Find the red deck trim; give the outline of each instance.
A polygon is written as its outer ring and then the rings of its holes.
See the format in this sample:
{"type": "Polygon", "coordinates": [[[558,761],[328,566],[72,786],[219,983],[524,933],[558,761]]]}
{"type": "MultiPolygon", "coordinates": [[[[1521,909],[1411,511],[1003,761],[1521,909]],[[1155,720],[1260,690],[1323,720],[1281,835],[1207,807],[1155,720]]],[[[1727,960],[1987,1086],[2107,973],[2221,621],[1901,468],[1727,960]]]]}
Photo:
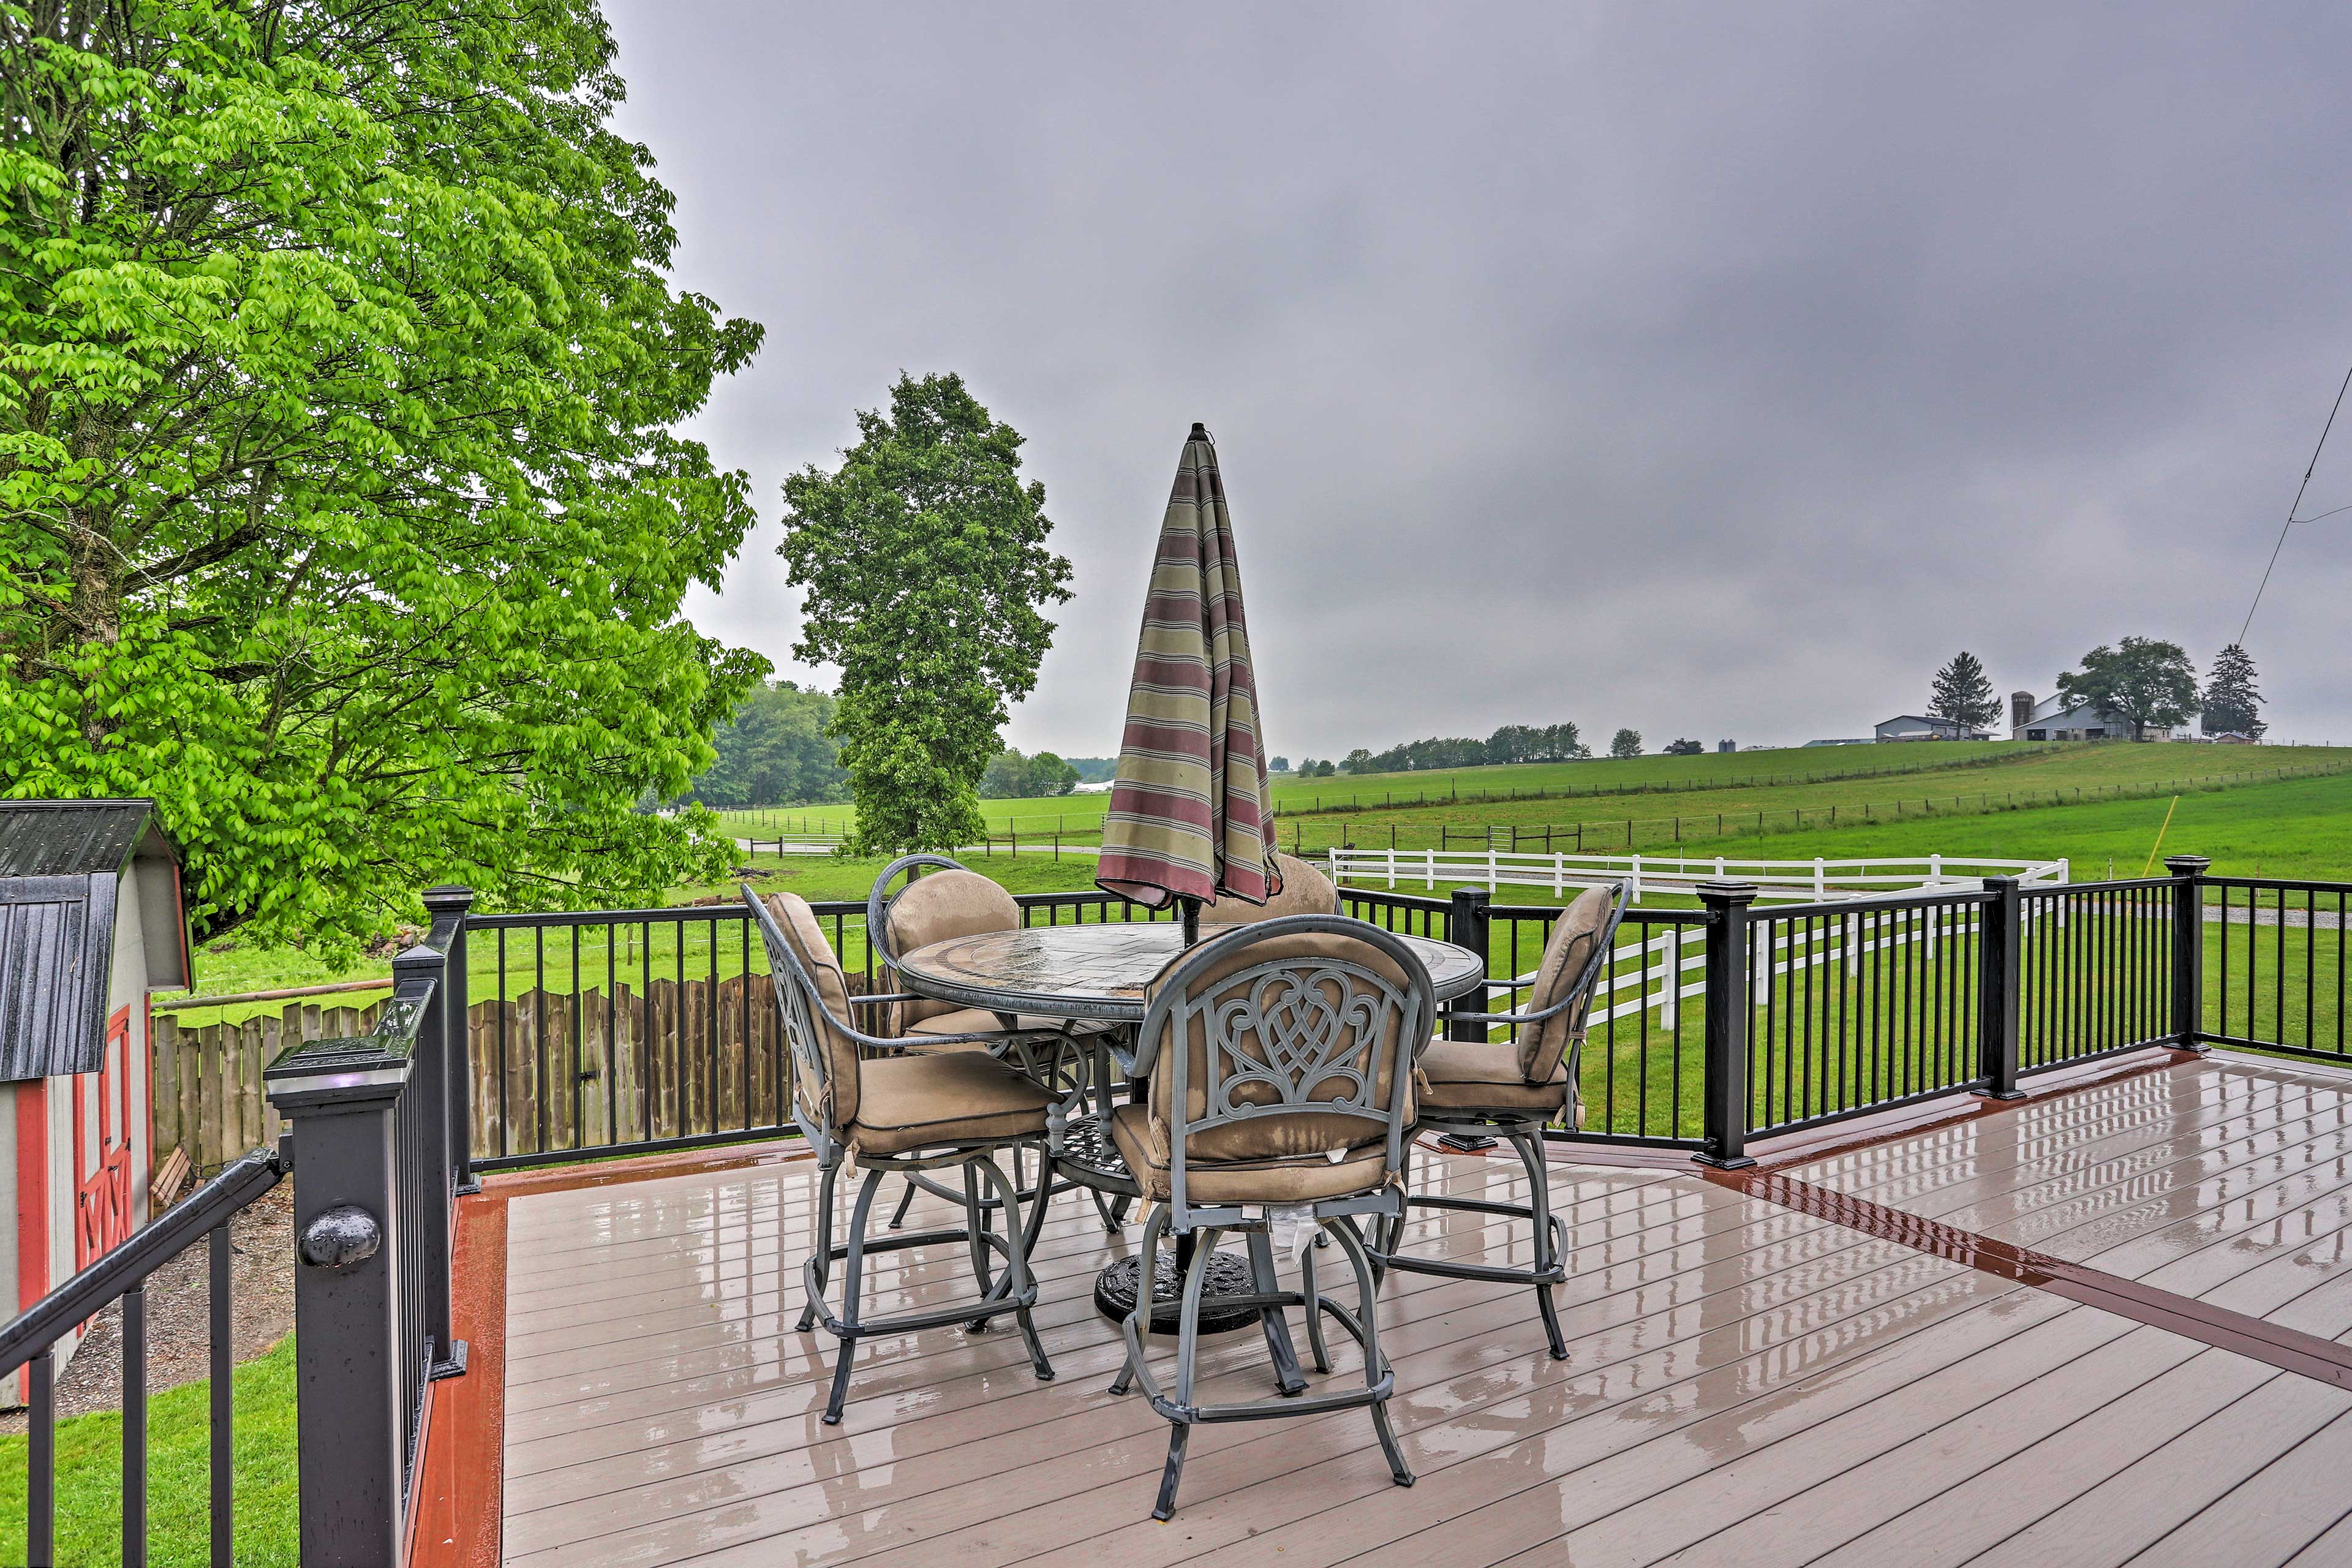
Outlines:
{"type": "Polygon", "coordinates": [[[1706,1171],[1708,1181],[1885,1241],[2056,1295],[2340,1388],[2352,1391],[2352,1347],[2093,1268],[1989,1236],[1825,1188],[1777,1170],[1706,1171]]]}
{"type": "Polygon", "coordinates": [[[731,1145],[657,1155],[626,1156],[614,1160],[549,1168],[484,1174],[482,1179],[483,1195],[509,1198],[660,1179],[677,1175],[728,1171],[785,1163],[814,1157],[804,1142],[795,1139],[747,1145],[731,1145]]]}
{"type": "Polygon", "coordinates": [[[463,1375],[431,1384],[429,1414],[408,1558],[411,1568],[499,1568],[502,1558],[504,1371],[507,1305],[508,1197],[486,1193],[459,1200],[452,1279],[453,1334],[467,1344],[467,1369],[463,1375]]]}

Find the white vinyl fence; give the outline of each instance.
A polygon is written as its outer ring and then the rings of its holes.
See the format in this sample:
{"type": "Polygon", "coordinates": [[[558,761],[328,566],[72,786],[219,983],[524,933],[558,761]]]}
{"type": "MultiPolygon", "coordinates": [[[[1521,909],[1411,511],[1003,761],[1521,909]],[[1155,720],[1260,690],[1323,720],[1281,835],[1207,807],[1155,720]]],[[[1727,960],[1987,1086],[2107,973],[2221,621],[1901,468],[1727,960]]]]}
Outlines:
{"type": "Polygon", "coordinates": [[[2063,884],[2070,880],[2068,860],[2034,861],[1940,855],[1860,859],[1745,859],[1634,854],[1591,855],[1334,847],[1325,858],[1333,879],[1394,889],[1417,883],[1430,891],[1444,884],[1501,888],[1507,886],[1545,888],[1557,894],[1595,886],[1629,882],[1634,902],[1656,894],[1690,892],[1703,881],[1730,879],[1756,883],[1761,900],[1804,901],[1979,889],[1986,876],[2015,876],[2028,885],[2063,884]]]}

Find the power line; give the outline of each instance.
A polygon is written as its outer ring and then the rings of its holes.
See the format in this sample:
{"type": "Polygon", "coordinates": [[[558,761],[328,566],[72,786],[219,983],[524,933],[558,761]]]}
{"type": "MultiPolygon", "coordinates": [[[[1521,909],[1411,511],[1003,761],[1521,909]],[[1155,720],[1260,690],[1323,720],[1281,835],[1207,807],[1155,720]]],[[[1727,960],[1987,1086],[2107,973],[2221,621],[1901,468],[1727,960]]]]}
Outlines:
{"type": "Polygon", "coordinates": [[[2298,510],[2347,388],[2352,388],[2352,369],[2347,369],[2347,374],[2332,407],[2309,465],[2288,511],[2286,520],[2236,640],[2236,645],[2242,647],[2252,620],[2298,510]]]}

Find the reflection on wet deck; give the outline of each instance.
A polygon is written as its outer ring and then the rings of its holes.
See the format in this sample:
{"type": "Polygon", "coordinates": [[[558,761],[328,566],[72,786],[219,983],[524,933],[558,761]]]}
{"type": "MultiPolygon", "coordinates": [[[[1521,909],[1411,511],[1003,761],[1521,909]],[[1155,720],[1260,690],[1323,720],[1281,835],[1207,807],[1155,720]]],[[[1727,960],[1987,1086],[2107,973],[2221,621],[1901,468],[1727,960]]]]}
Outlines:
{"type": "MultiPolygon", "coordinates": [[[[1087,1299],[1095,1270],[1122,1249],[1076,1196],[1059,1202],[1038,1248],[1039,1321],[1059,1379],[1035,1384],[1010,1326],[907,1334],[864,1349],[843,1426],[818,1423],[832,1341],[792,1331],[815,1184],[800,1163],[516,1198],[509,1208],[504,1552],[509,1563],[613,1564],[1365,1563],[2284,1563],[2352,1562],[2341,1476],[2352,1462],[2352,1393],[1673,1171],[1557,1166],[1554,1204],[1570,1216],[1576,1272],[1559,1295],[1570,1360],[1549,1360],[1526,1291],[1418,1276],[1390,1279],[1379,1308],[1400,1391],[1391,1407],[1420,1480],[1395,1489],[1362,1413],[1200,1430],[1172,1523],[1149,1521],[1167,1428],[1139,1398],[1110,1398],[1117,1336],[1087,1299]]],[[[2122,1080],[1797,1168],[1806,1180],[2333,1338],[2352,1332],[2342,1241],[2352,1218],[2352,1098],[2317,1073],[2216,1062],[2122,1080]]],[[[961,1248],[883,1260],[870,1299],[887,1310],[969,1287],[961,1248]]],[[[1525,1255],[1526,1242],[1501,1221],[1424,1211],[1418,1245],[1465,1258],[1525,1255]]],[[[1265,1345],[1252,1333],[1208,1342],[1205,1395],[1255,1394],[1265,1345]]],[[[1517,1163],[1449,1156],[1421,1162],[1417,1179],[1457,1193],[1507,1193],[1517,1163]]]]}

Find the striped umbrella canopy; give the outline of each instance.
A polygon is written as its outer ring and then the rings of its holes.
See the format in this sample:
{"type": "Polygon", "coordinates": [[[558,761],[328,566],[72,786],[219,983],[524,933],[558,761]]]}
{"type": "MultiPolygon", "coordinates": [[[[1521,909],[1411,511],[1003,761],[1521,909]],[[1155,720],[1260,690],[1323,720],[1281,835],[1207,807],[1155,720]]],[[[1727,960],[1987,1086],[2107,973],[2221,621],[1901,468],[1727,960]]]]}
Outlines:
{"type": "Polygon", "coordinates": [[[1097,882],[1106,889],[1156,909],[1182,899],[1189,918],[1201,903],[1229,898],[1259,905],[1281,889],[1236,551],[1213,443],[1204,426],[1196,423],[1185,446],[1160,531],[1131,682],[1118,771],[1105,820],[1097,882]]]}

